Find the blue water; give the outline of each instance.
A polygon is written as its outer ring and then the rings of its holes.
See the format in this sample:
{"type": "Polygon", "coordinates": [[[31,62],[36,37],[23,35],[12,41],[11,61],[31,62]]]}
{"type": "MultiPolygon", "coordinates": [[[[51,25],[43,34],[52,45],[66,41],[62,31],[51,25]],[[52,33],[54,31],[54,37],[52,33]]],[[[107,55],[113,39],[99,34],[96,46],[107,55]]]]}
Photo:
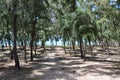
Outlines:
{"type": "MultiPolygon", "coordinates": [[[[50,45],[56,46],[56,42],[57,41],[53,40],[53,44],[52,45],[51,40],[49,40],[45,42],[46,47],[47,46],[52,46],[50,45]]],[[[63,44],[62,38],[61,40],[60,38],[57,42],[57,46],[62,46],[63,44]]],[[[8,41],[0,41],[0,45],[3,45],[1,44],[5,45],[6,42],[8,46],[8,41]]],[[[38,40],[37,45],[41,45],[41,41],[39,41],[38,40]]],[[[12,47],[13,44],[13,43],[14,42],[10,41],[12,47]]],[[[27,41],[28,46],[30,42],[31,41],[27,41]]],[[[18,45],[18,42],[17,43],[18,45]]]]}
{"type": "MultiPolygon", "coordinates": [[[[60,38],[57,42],[57,46],[62,46],[63,44],[62,38],[61,40],[60,38]]],[[[52,45],[51,40],[49,40],[45,42],[45,45],[50,46],[52,45]]],[[[53,41],[53,45],[55,46],[56,45],[56,41],[54,39],[53,41]]],[[[41,41],[40,41],[36,44],[41,45],[41,41]]]]}
{"type": "MultiPolygon", "coordinates": [[[[45,42],[45,46],[56,46],[56,42],[57,41],[53,40],[53,44],[52,45],[50,38],[49,40],[45,42]]],[[[57,46],[63,46],[63,40],[61,39],[60,38],[57,42],[57,46]]],[[[7,41],[2,42],[4,43],[1,42],[3,41],[0,41],[0,45],[1,47],[3,43],[5,45],[5,42],[6,42],[7,42],[7,44],[8,46],[8,42],[7,41]]],[[[38,45],[40,46],[41,45],[41,41],[38,41],[37,44],[38,45]]],[[[27,41],[28,46],[30,42],[31,41],[27,41]]],[[[12,47],[13,43],[11,40],[11,45],[12,47]]],[[[78,44],[77,40],[76,43],[77,44],[78,44]]],[[[93,43],[90,44],[95,45],[93,43]]],[[[68,44],[68,42],[65,43],[68,44]]],[[[18,42],[17,43],[18,45],[18,42]]],[[[88,43],[87,44],[88,46],[88,43]]]]}

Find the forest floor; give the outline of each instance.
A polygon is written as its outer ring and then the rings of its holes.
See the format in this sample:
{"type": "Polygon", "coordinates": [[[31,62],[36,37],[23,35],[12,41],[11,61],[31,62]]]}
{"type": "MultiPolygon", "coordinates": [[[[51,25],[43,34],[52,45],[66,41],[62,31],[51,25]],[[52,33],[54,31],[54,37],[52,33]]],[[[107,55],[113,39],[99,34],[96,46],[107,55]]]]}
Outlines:
{"type": "MultiPolygon", "coordinates": [[[[35,57],[33,62],[28,61],[28,63],[24,63],[22,56],[20,59],[20,64],[22,68],[21,70],[14,70],[14,61],[8,60],[7,54],[8,52],[8,50],[3,52],[0,52],[0,80],[120,80],[120,47],[115,48],[110,50],[109,54],[108,54],[104,51],[103,51],[98,48],[96,48],[93,52],[98,54],[95,56],[86,55],[86,61],[82,60],[79,56],[69,55],[70,54],[65,54],[63,48],[59,47],[57,47],[53,50],[47,49],[45,53],[46,54],[40,54],[39,48],[37,51],[37,55],[33,57],[35,57]]],[[[23,53],[19,52],[19,55],[23,53]]]]}

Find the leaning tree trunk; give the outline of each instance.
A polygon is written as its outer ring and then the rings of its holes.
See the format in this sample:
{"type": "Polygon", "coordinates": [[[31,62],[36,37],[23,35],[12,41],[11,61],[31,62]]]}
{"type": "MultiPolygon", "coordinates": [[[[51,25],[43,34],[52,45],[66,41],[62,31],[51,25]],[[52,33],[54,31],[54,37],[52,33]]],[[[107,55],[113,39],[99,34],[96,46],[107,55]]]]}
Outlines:
{"type": "Polygon", "coordinates": [[[16,27],[17,20],[16,7],[17,9],[18,0],[13,0],[13,15],[14,13],[13,20],[13,32],[14,40],[13,51],[15,63],[15,67],[16,69],[20,69],[19,61],[17,53],[17,47],[16,43],[17,35],[17,25],[16,27]]]}

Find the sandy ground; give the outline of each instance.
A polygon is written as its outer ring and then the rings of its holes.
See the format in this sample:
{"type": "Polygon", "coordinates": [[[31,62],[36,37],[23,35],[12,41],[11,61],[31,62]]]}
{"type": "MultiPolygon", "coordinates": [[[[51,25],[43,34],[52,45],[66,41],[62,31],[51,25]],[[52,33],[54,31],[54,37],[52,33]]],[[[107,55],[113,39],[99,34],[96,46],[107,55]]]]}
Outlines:
{"type": "Polygon", "coordinates": [[[107,55],[101,56],[101,54],[99,54],[96,56],[92,57],[88,55],[86,61],[84,61],[79,57],[70,56],[69,54],[65,54],[63,49],[61,48],[55,48],[55,50],[53,51],[47,51],[47,54],[38,55],[40,54],[38,54],[34,57],[36,57],[33,62],[28,61],[30,62],[26,63],[28,64],[24,63],[21,59],[20,64],[22,68],[20,71],[16,70],[14,70],[13,65],[14,67],[14,62],[12,61],[7,61],[1,60],[0,63],[0,80],[120,80],[120,60],[119,49],[118,49],[112,52],[116,52],[119,54],[111,55],[107,55]]]}

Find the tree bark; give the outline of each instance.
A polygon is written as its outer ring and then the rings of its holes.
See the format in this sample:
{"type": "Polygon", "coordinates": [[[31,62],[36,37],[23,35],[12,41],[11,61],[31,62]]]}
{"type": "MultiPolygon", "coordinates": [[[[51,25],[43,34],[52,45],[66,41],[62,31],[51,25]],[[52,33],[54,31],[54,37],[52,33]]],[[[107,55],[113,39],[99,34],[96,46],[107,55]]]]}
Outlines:
{"type": "Polygon", "coordinates": [[[36,16],[34,16],[33,19],[35,19],[35,20],[31,21],[33,22],[33,26],[31,27],[33,27],[33,31],[31,31],[31,40],[30,44],[31,48],[31,55],[30,53],[31,57],[31,61],[33,61],[33,50],[34,46],[33,45],[35,37],[35,30],[36,18],[36,16]]]}
{"type": "Polygon", "coordinates": [[[56,47],[57,45],[57,39],[56,41],[56,47]]]}
{"type": "Polygon", "coordinates": [[[10,53],[10,59],[13,60],[13,54],[11,49],[11,45],[10,40],[9,38],[8,42],[10,53]]]}
{"type": "Polygon", "coordinates": [[[7,29],[8,39],[7,39],[10,52],[10,57],[11,60],[13,60],[13,54],[11,54],[12,53],[11,50],[12,52],[11,48],[11,44],[10,39],[11,41],[10,37],[9,28],[9,23],[7,19],[7,29]]]}
{"type": "Polygon", "coordinates": [[[51,43],[52,48],[54,45],[53,41],[53,37],[51,37],[50,41],[51,43]]]}
{"type": "Polygon", "coordinates": [[[73,53],[74,52],[75,54],[75,38],[72,42],[73,53]]]}
{"type": "Polygon", "coordinates": [[[64,46],[64,51],[66,54],[66,50],[65,41],[63,42],[64,46]]]}
{"type": "Polygon", "coordinates": [[[118,39],[118,45],[120,48],[120,41],[118,39]]]}
{"type": "Polygon", "coordinates": [[[13,50],[15,62],[15,67],[18,69],[20,69],[19,61],[17,53],[17,46],[16,45],[17,33],[16,20],[16,16],[14,16],[13,31],[14,39],[14,43],[13,50]]]}
{"type": "Polygon", "coordinates": [[[107,39],[106,42],[107,54],[109,55],[110,50],[109,49],[109,44],[107,39]]]}
{"type": "Polygon", "coordinates": [[[42,42],[42,47],[44,50],[43,52],[45,52],[45,41],[43,39],[42,42]]]}
{"type": "Polygon", "coordinates": [[[35,41],[35,45],[34,50],[35,55],[36,55],[37,45],[37,41],[35,41]]]}
{"type": "Polygon", "coordinates": [[[20,69],[19,61],[17,51],[17,47],[16,43],[17,37],[17,25],[16,27],[17,21],[17,16],[16,11],[18,0],[14,0],[13,3],[13,16],[14,14],[13,19],[13,32],[14,40],[13,51],[15,63],[15,67],[16,69],[20,69]]]}
{"type": "Polygon", "coordinates": [[[31,40],[30,44],[31,50],[31,55],[30,53],[31,57],[30,55],[30,60],[33,61],[33,44],[34,38],[34,34],[31,33],[31,40]]]}
{"type": "Polygon", "coordinates": [[[90,49],[90,53],[93,57],[92,49],[91,42],[90,43],[90,38],[88,36],[88,40],[90,49]]]}
{"type": "Polygon", "coordinates": [[[23,47],[24,51],[24,59],[25,63],[27,63],[27,59],[26,48],[26,38],[24,41],[24,49],[23,47]]]}
{"type": "Polygon", "coordinates": [[[80,48],[81,58],[84,59],[85,59],[85,57],[83,51],[83,42],[81,37],[80,42],[80,48]]]}

